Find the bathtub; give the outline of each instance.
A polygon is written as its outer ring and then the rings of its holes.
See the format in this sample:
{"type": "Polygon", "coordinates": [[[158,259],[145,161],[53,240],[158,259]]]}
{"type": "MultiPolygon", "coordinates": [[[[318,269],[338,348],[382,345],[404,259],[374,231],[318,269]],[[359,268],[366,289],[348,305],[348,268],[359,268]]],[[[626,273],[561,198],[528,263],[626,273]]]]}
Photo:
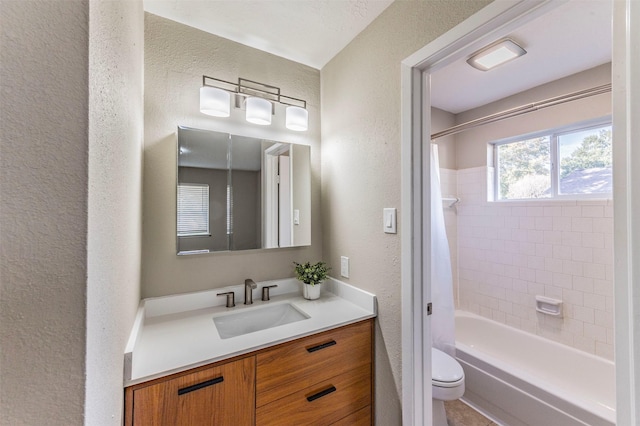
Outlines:
{"type": "Polygon", "coordinates": [[[464,368],[466,390],[462,400],[500,424],[512,426],[610,426],[615,424],[615,376],[614,363],[606,360],[464,311],[456,311],[456,357],[464,368]]]}

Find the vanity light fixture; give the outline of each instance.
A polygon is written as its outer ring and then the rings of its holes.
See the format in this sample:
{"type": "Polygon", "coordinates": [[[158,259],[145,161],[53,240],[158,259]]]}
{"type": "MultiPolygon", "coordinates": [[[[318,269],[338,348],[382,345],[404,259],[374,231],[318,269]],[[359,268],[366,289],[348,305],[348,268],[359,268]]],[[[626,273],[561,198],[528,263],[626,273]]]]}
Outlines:
{"type": "Polygon", "coordinates": [[[487,46],[474,53],[467,59],[467,63],[475,68],[483,71],[487,71],[526,54],[528,52],[511,39],[507,38],[506,39],[502,39],[487,46]]]}
{"type": "Polygon", "coordinates": [[[286,105],[285,124],[286,128],[296,131],[304,131],[308,129],[308,113],[305,100],[282,95],[279,89],[281,88],[241,78],[235,83],[203,75],[203,84],[200,90],[200,111],[205,114],[221,117],[230,117],[231,94],[232,95],[235,108],[244,108],[246,112],[246,120],[252,123],[260,125],[271,125],[272,117],[276,111],[276,104],[286,105]]]}

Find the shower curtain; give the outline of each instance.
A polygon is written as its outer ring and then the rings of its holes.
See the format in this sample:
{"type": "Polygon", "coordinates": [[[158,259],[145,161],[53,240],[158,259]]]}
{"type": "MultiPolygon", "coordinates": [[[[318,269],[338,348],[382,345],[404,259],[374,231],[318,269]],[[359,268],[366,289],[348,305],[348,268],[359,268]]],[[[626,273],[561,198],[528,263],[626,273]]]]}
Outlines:
{"type": "Polygon", "coordinates": [[[455,350],[453,283],[450,251],[445,226],[440,181],[438,151],[438,145],[431,143],[431,175],[431,297],[433,306],[432,323],[432,346],[454,356],[455,350]]]}

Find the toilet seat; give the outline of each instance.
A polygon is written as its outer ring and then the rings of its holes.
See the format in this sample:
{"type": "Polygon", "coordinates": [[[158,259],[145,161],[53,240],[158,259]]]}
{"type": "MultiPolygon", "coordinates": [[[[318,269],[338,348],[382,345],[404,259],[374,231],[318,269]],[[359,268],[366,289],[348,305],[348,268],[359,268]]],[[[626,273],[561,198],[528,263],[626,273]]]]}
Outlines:
{"type": "Polygon", "coordinates": [[[435,386],[445,388],[453,388],[459,386],[463,383],[464,383],[464,379],[463,378],[454,382],[442,382],[435,380],[432,379],[432,386],[435,386]]]}
{"type": "Polygon", "coordinates": [[[464,372],[461,366],[454,358],[443,352],[435,348],[432,348],[432,385],[440,387],[449,388],[455,387],[464,383],[464,372]]]}

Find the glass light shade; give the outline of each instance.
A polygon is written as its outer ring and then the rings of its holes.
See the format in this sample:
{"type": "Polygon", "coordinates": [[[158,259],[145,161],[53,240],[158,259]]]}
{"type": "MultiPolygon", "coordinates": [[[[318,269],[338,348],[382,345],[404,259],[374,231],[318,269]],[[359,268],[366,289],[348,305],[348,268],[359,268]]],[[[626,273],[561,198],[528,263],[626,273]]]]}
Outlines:
{"type": "Polygon", "coordinates": [[[483,71],[487,71],[493,68],[506,63],[527,53],[522,47],[510,39],[503,39],[473,54],[467,61],[473,67],[483,71]]]}
{"type": "Polygon", "coordinates": [[[293,106],[288,106],[286,109],[286,118],[285,120],[286,128],[291,130],[298,131],[306,131],[308,128],[308,111],[304,108],[293,106]]]}
{"type": "Polygon", "coordinates": [[[272,104],[267,100],[260,98],[254,97],[250,97],[246,99],[246,120],[249,122],[260,125],[270,125],[272,116],[272,104]]]}
{"type": "Polygon", "coordinates": [[[204,86],[200,88],[200,111],[205,114],[218,117],[230,117],[230,93],[224,90],[213,87],[204,86]]]}

